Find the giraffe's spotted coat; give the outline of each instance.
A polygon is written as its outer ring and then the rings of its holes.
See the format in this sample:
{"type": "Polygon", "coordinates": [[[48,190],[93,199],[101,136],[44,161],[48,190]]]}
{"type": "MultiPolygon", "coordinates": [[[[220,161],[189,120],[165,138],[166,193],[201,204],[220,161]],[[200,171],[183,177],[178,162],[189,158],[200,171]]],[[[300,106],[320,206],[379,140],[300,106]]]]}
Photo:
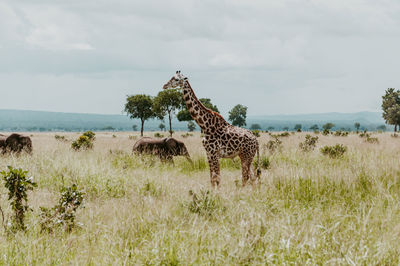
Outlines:
{"type": "Polygon", "coordinates": [[[249,130],[230,125],[221,115],[205,107],[197,98],[186,77],[178,72],[164,85],[163,89],[176,88],[182,88],[183,95],[187,108],[195,121],[200,127],[204,133],[203,144],[207,154],[210,170],[211,183],[213,187],[220,185],[220,166],[219,162],[220,158],[232,158],[238,156],[240,157],[242,166],[242,181],[243,187],[249,179],[253,184],[259,175],[259,170],[254,169],[256,173],[253,172],[252,165],[253,159],[257,153],[259,160],[259,144],[257,138],[249,130]]]}

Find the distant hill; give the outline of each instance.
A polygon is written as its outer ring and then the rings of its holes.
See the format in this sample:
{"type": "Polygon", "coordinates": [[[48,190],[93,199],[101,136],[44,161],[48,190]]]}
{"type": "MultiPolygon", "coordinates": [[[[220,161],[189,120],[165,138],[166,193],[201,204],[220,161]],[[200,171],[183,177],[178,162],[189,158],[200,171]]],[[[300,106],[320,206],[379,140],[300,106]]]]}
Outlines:
{"type": "MultiPolygon", "coordinates": [[[[137,125],[140,130],[140,121],[136,119],[132,120],[125,115],[80,114],[78,113],[66,113],[37,111],[15,110],[0,110],[0,131],[83,131],[87,130],[102,131],[132,131],[132,125],[137,125]]],[[[248,128],[253,124],[259,124],[264,131],[269,127],[274,127],[274,130],[281,130],[286,127],[292,130],[295,124],[302,124],[304,130],[315,124],[321,126],[330,121],[336,125],[335,129],[345,128],[353,131],[355,122],[359,122],[362,128],[375,131],[376,127],[384,124],[381,113],[377,112],[360,112],[358,113],[331,113],[292,115],[251,116],[246,119],[248,128]]],[[[157,131],[161,120],[150,120],[145,123],[145,131],[157,131]]],[[[173,130],[187,130],[187,123],[178,121],[174,118],[173,125],[173,130]]],[[[165,121],[166,126],[168,121],[165,121]]]]}

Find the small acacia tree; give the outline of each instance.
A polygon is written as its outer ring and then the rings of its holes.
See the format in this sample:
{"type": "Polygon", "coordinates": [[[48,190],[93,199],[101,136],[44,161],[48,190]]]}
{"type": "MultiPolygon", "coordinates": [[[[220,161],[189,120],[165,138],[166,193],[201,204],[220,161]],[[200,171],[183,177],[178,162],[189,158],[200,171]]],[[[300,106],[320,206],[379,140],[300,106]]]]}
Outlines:
{"type": "Polygon", "coordinates": [[[189,132],[193,132],[196,128],[196,126],[194,122],[193,121],[189,121],[187,126],[189,131],[189,132]]]}
{"type": "Polygon", "coordinates": [[[355,126],[357,133],[359,131],[361,124],[359,122],[355,122],[354,124],[354,128],[355,126]]]}
{"type": "Polygon", "coordinates": [[[157,96],[154,100],[154,110],[156,115],[159,119],[163,119],[163,118],[166,114],[168,115],[169,123],[169,130],[171,138],[172,136],[172,117],[175,113],[175,111],[181,109],[183,105],[182,93],[180,92],[176,89],[171,89],[167,90],[164,90],[159,92],[157,96]]]}
{"type": "Polygon", "coordinates": [[[246,126],[247,107],[240,104],[238,104],[229,112],[229,116],[228,120],[232,122],[232,125],[241,127],[246,126]]]}
{"type": "Polygon", "coordinates": [[[385,94],[382,98],[382,107],[383,113],[382,115],[388,125],[394,125],[394,129],[395,133],[397,130],[397,126],[400,125],[400,91],[393,88],[389,88],[385,91],[385,94]]]}
{"type": "Polygon", "coordinates": [[[133,119],[137,118],[141,120],[141,136],[143,136],[144,124],[145,121],[151,118],[156,117],[155,113],[153,110],[153,100],[151,96],[146,95],[142,94],[137,94],[139,95],[132,95],[127,97],[127,101],[125,105],[125,109],[124,110],[131,119],[133,119]]]}
{"type": "Polygon", "coordinates": [[[261,130],[261,126],[258,124],[252,124],[250,128],[252,130],[261,130]]]}

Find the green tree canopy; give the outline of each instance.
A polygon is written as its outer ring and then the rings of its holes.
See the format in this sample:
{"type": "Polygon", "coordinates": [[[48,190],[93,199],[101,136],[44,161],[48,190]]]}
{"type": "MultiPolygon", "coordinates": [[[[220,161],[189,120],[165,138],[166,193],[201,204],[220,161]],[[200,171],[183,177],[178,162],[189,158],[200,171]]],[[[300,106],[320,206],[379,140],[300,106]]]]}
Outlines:
{"type": "Polygon", "coordinates": [[[247,107],[240,104],[238,104],[229,112],[229,116],[228,120],[232,122],[232,125],[242,127],[246,125],[247,107]]]}
{"type": "Polygon", "coordinates": [[[124,110],[131,119],[137,118],[141,120],[141,136],[143,136],[144,124],[145,121],[156,116],[155,112],[153,110],[153,98],[150,96],[142,94],[137,94],[139,95],[132,95],[127,97],[127,101],[125,105],[125,110],[124,110]]]}
{"type": "Polygon", "coordinates": [[[159,127],[161,131],[164,131],[165,129],[166,128],[164,123],[160,123],[159,127]]]}
{"type": "Polygon", "coordinates": [[[310,130],[315,130],[313,131],[319,130],[319,126],[316,124],[312,125],[310,128],[310,130]]]}
{"type": "Polygon", "coordinates": [[[386,131],[387,127],[386,129],[386,125],[381,125],[377,127],[377,131],[378,130],[386,131]]]}
{"type": "Polygon", "coordinates": [[[252,124],[250,128],[252,130],[261,130],[261,126],[258,124],[252,124]]]}
{"type": "Polygon", "coordinates": [[[387,124],[394,125],[394,129],[395,133],[397,130],[397,126],[400,125],[400,91],[393,88],[388,88],[385,92],[385,94],[382,98],[382,107],[383,113],[382,115],[385,120],[387,124]]]}
{"type": "MultiPolygon", "coordinates": [[[[193,119],[186,106],[186,104],[183,104],[183,106],[182,110],[178,112],[177,117],[178,120],[181,121],[192,121],[193,119]]],[[[207,108],[219,113],[217,106],[212,104],[210,99],[208,98],[200,98],[199,101],[207,108]]]]}
{"type": "Polygon", "coordinates": [[[354,124],[354,128],[355,127],[357,131],[359,131],[361,124],[359,122],[355,122],[354,124]]]}
{"type": "Polygon", "coordinates": [[[328,131],[332,129],[334,126],[335,128],[335,124],[329,122],[327,123],[322,126],[324,130],[328,130],[328,131]]]}
{"type": "Polygon", "coordinates": [[[189,132],[193,132],[196,128],[196,126],[194,122],[193,121],[189,121],[187,125],[189,132]]]}
{"type": "Polygon", "coordinates": [[[301,130],[302,126],[301,124],[297,124],[294,126],[294,130],[299,131],[301,130]]]}
{"type": "Polygon", "coordinates": [[[183,105],[182,93],[179,90],[175,89],[170,89],[166,90],[160,91],[154,100],[154,109],[156,114],[159,119],[163,119],[165,115],[168,115],[169,121],[169,130],[171,137],[172,135],[172,117],[175,113],[175,111],[181,109],[183,105]]]}

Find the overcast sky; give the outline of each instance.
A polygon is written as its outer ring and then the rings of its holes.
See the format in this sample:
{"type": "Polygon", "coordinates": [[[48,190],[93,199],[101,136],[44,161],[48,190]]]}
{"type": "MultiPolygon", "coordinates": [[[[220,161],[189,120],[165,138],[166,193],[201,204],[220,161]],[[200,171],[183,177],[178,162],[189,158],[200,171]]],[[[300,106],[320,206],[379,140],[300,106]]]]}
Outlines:
{"type": "Polygon", "coordinates": [[[0,8],[0,109],[15,109],[114,114],[121,113],[127,95],[144,93],[154,96],[178,69],[188,77],[198,97],[208,97],[225,114],[238,103],[248,106],[248,115],[338,112],[379,111],[384,90],[389,87],[400,88],[400,1],[396,0],[225,0],[140,1],[128,0],[34,0],[1,0],[0,8]]]}

